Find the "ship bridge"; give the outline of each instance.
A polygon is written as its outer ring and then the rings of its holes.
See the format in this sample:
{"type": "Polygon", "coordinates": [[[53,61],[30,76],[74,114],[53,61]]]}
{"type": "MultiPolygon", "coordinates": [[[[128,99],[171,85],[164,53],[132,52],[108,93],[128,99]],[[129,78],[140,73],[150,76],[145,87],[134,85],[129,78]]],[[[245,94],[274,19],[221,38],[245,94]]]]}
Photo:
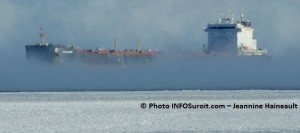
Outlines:
{"type": "Polygon", "coordinates": [[[251,27],[251,23],[249,20],[245,20],[243,15],[241,15],[239,21],[234,21],[234,18],[230,16],[224,17],[222,17],[215,22],[213,23],[208,24],[204,31],[208,33],[208,44],[206,48],[205,46],[205,52],[210,53],[226,53],[230,54],[247,55],[262,55],[267,53],[267,51],[262,49],[258,49],[256,41],[253,37],[253,33],[254,29],[251,27]]]}

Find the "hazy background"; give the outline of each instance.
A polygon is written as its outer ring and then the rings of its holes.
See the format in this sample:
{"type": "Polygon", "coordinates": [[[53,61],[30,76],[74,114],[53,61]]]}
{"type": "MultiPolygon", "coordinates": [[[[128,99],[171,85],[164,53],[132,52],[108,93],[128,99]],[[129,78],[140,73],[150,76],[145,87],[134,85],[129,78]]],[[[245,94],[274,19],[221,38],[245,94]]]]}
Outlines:
{"type": "Polygon", "coordinates": [[[207,88],[222,89],[226,88],[235,89],[251,88],[260,89],[298,89],[300,85],[300,48],[299,43],[300,23],[300,0],[257,0],[249,1],[227,0],[108,0],[28,0],[24,1],[18,0],[0,0],[0,91],[53,90],[123,90],[166,89],[203,89],[207,88]],[[157,49],[165,51],[169,54],[164,56],[154,62],[144,66],[124,67],[103,67],[72,65],[65,64],[61,65],[31,64],[26,62],[25,53],[25,45],[32,44],[39,41],[39,27],[43,27],[46,33],[46,40],[53,43],[74,44],[83,48],[93,48],[97,47],[108,48],[113,48],[113,37],[118,37],[120,48],[135,48],[136,37],[140,37],[143,49],[157,49]],[[179,56],[170,56],[180,50],[202,50],[202,44],[206,43],[207,37],[203,29],[207,24],[218,19],[221,13],[226,13],[229,9],[237,18],[241,12],[251,21],[255,31],[254,35],[260,47],[268,49],[273,59],[270,63],[251,62],[247,63],[230,60],[225,61],[221,59],[203,60],[191,59],[179,56]]]}

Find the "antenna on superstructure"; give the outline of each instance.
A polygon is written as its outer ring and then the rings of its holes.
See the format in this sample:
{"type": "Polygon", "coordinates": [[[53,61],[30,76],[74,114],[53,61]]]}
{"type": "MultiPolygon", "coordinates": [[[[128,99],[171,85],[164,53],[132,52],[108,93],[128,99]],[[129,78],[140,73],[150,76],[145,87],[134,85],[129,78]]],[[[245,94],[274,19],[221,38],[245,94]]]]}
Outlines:
{"type": "Polygon", "coordinates": [[[46,44],[45,37],[45,33],[43,32],[43,28],[41,26],[40,31],[40,35],[39,33],[40,37],[40,45],[45,45],[46,44]]]}
{"type": "Polygon", "coordinates": [[[140,38],[138,36],[137,41],[137,45],[136,43],[137,47],[138,52],[139,51],[141,46],[140,42],[140,38]]]}
{"type": "Polygon", "coordinates": [[[117,50],[117,39],[116,38],[112,38],[114,39],[114,50],[117,50]]]}

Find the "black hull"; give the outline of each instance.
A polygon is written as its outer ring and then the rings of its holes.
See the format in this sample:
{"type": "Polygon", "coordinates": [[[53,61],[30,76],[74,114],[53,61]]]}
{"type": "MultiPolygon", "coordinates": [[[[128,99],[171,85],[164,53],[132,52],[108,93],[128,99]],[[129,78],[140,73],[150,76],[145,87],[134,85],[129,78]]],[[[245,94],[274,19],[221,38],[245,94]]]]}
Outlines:
{"type": "Polygon", "coordinates": [[[59,60],[59,55],[55,54],[55,48],[58,48],[58,46],[54,45],[27,45],[26,48],[26,55],[28,60],[31,61],[36,61],[51,62],[55,62],[59,60]]]}
{"type": "Polygon", "coordinates": [[[41,45],[38,44],[34,45],[27,45],[25,46],[26,50],[26,54],[28,62],[29,61],[36,61],[53,63],[57,62],[61,62],[70,61],[73,59],[74,55],[74,48],[70,47],[62,46],[64,45],[55,44],[41,45]],[[64,53],[67,51],[69,53],[64,53]]]}

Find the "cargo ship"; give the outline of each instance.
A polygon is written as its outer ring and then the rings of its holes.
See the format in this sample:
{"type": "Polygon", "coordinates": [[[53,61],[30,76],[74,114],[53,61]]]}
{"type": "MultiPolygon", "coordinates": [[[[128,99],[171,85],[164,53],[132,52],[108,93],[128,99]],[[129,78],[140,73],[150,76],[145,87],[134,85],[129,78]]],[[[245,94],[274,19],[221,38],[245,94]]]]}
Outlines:
{"type": "Polygon", "coordinates": [[[38,61],[54,63],[71,62],[90,64],[111,65],[119,65],[137,63],[146,63],[152,60],[160,51],[148,50],[144,50],[140,49],[140,43],[138,38],[137,45],[137,49],[133,49],[117,50],[117,40],[118,39],[114,38],[114,43],[115,49],[111,50],[107,49],[99,49],[99,48],[88,50],[73,46],[74,45],[65,45],[49,43],[45,42],[45,34],[41,27],[40,38],[40,42],[33,45],[25,45],[27,58],[30,61],[38,61]]]}

